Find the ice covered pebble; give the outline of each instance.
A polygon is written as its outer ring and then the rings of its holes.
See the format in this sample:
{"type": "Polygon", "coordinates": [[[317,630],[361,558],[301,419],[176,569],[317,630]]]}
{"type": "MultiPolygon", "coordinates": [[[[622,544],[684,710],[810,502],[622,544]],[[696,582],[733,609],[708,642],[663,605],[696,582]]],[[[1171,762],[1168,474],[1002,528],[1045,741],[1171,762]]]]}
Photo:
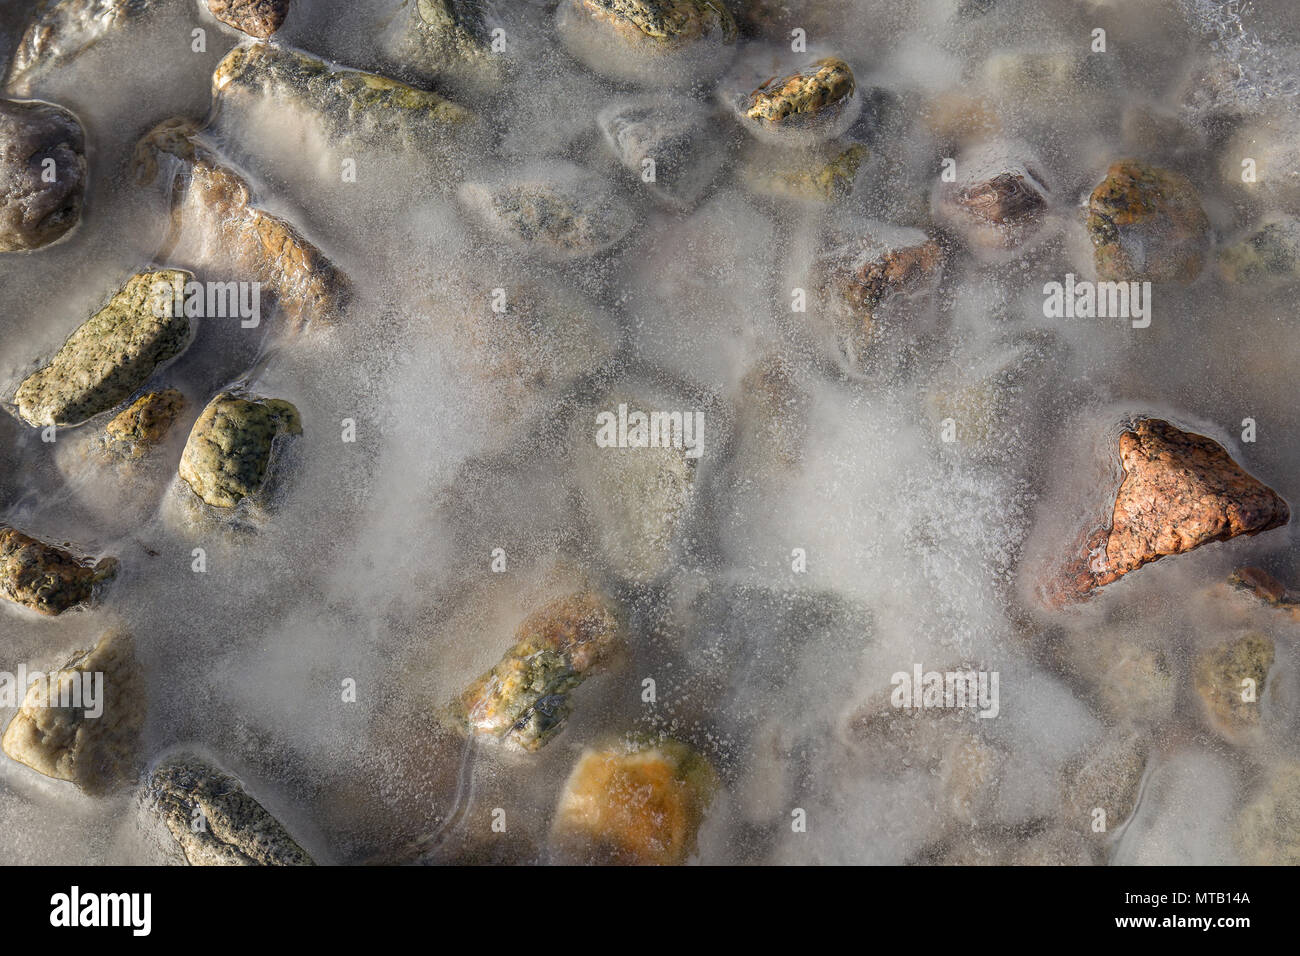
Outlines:
{"type": "Polygon", "coordinates": [[[404,0],[384,38],[385,46],[393,60],[422,79],[457,88],[465,87],[475,92],[498,88],[504,77],[505,55],[492,50],[491,35],[482,0],[404,0]]]}
{"type": "Polygon", "coordinates": [[[1121,161],[1113,164],[1089,198],[1085,224],[1093,247],[1097,275],[1104,281],[1192,282],[1200,274],[1209,245],[1209,222],[1194,185],[1180,173],[1136,161],[1121,161]]]}
{"type": "Polygon", "coordinates": [[[951,182],[940,181],[934,188],[931,203],[935,221],[958,234],[977,257],[987,261],[999,261],[1019,249],[1027,247],[1041,234],[1051,195],[1037,158],[1023,144],[994,141],[971,147],[957,157],[956,179],[951,182]]]}
{"type": "Polygon", "coordinates": [[[607,144],[622,165],[640,178],[655,195],[678,206],[690,206],[711,183],[725,159],[725,153],[714,139],[708,110],[689,98],[675,97],[643,97],[618,100],[602,110],[596,118],[607,144]]]}
{"type": "Polygon", "coordinates": [[[191,754],[181,754],[168,759],[155,770],[149,781],[146,798],[172,835],[189,863],[196,866],[291,866],[312,865],[313,861],[278,821],[248,794],[238,779],[191,754]],[[204,823],[200,828],[194,825],[196,819],[204,823]]]}
{"type": "Polygon", "coordinates": [[[181,392],[173,388],[146,393],[112,419],[105,427],[105,441],[107,449],[125,459],[139,458],[161,442],[184,408],[185,402],[181,392]]]}
{"type": "Polygon", "coordinates": [[[852,192],[860,170],[870,157],[870,151],[865,144],[841,139],[815,145],[806,149],[786,149],[757,143],[741,158],[739,174],[743,186],[754,195],[827,204],[842,200],[852,192]]]}
{"type": "Polygon", "coordinates": [[[1219,274],[1227,281],[1236,284],[1276,283],[1294,281],[1300,277],[1300,219],[1288,214],[1276,214],[1269,217],[1251,232],[1223,248],[1218,255],[1219,274]]]}
{"type": "Polygon", "coordinates": [[[638,743],[602,750],[586,750],[572,772],[561,795],[552,829],[552,846],[563,859],[584,862],[651,865],[673,865],[685,862],[695,851],[698,830],[718,785],[716,775],[706,760],[687,745],[672,739],[655,744],[638,743]]]}
{"type": "Polygon", "coordinates": [[[208,9],[216,19],[249,35],[260,38],[268,38],[282,26],[289,12],[290,0],[207,0],[208,9]]]}
{"type": "Polygon", "coordinates": [[[1146,739],[1139,734],[1123,729],[1111,731],[1066,766],[1061,780],[1067,828],[1084,834],[1111,832],[1129,818],[1136,806],[1141,782],[1147,763],[1149,749],[1146,739]],[[1104,824],[1104,829],[1093,830],[1098,823],[1104,824]]]}
{"type": "Polygon", "coordinates": [[[596,72],[621,81],[682,86],[714,75],[725,66],[737,37],[736,23],[725,5],[717,0],[561,0],[556,12],[556,29],[563,43],[577,59],[596,72]]]}
{"type": "Polygon", "coordinates": [[[160,5],[157,0],[49,0],[41,5],[25,31],[11,63],[9,74],[9,87],[20,95],[25,95],[49,73],[63,68],[69,62],[106,36],[141,18],[160,5]]]}
{"type": "Polygon", "coordinates": [[[75,115],[60,107],[46,103],[0,99],[0,253],[37,249],[56,241],[76,225],[80,219],[86,180],[84,132],[75,115]]]}
{"type": "Polygon", "coordinates": [[[1288,504],[1271,489],[1244,471],[1217,442],[1204,436],[1186,432],[1160,419],[1142,419],[1120,435],[1117,447],[1124,476],[1115,497],[1110,526],[1091,533],[1080,552],[1049,586],[1055,604],[1076,601],[1146,564],[1168,555],[1183,553],[1210,542],[1263,532],[1286,524],[1290,516],[1288,504]]]}
{"type": "Polygon", "coordinates": [[[98,312],[74,331],[48,365],[28,377],[18,388],[14,400],[21,418],[33,426],[75,426],[120,404],[145,383],[160,365],[178,356],[189,344],[193,331],[190,319],[179,313],[189,273],[178,270],[137,273],[98,312]]]}
{"type": "Polygon", "coordinates": [[[1260,703],[1264,695],[1267,676],[1273,664],[1275,653],[1274,642],[1264,634],[1252,633],[1207,648],[1197,655],[1194,664],[1195,685],[1213,725],[1225,736],[1233,738],[1258,726],[1260,722],[1260,703]]]}
{"type": "Polygon", "coordinates": [[[261,490],[270,470],[275,440],[284,435],[300,435],[302,431],[299,414],[295,406],[284,400],[261,398],[236,392],[222,392],[209,403],[194,425],[184,449],[179,467],[179,475],[202,501],[215,507],[229,508],[261,490]]]}
{"type": "Polygon", "coordinates": [[[787,145],[806,145],[842,134],[860,114],[862,103],[851,67],[838,56],[825,56],[798,60],[751,53],[719,86],[719,96],[748,130],[762,139],[787,145]]]}
{"type": "Polygon", "coordinates": [[[10,527],[0,525],[0,595],[10,601],[46,615],[56,615],[91,599],[95,585],[112,577],[116,573],[117,563],[116,558],[105,558],[93,564],[89,558],[82,558],[63,548],[40,541],[10,527]]]}
{"type": "Polygon", "coordinates": [[[1300,763],[1284,762],[1271,768],[1266,778],[1244,805],[1238,818],[1235,835],[1238,850],[1243,858],[1241,862],[1252,865],[1300,865],[1300,763]]]}
{"type": "Polygon", "coordinates": [[[57,672],[39,677],[28,689],[21,708],[7,727],[0,743],[8,756],[49,777],[72,782],[88,794],[101,794],[130,779],[136,774],[139,738],[145,715],[145,694],[130,634],[118,629],[105,633],[90,651],[77,653],[57,672]]]}
{"type": "Polygon", "coordinates": [[[623,641],[622,626],[615,606],[608,598],[593,592],[581,592],[550,602],[527,617],[516,630],[516,642],[497,665],[463,693],[456,710],[473,732],[498,739],[525,752],[539,749],[560,731],[573,707],[568,696],[584,681],[591,669],[604,661],[623,641]]]}

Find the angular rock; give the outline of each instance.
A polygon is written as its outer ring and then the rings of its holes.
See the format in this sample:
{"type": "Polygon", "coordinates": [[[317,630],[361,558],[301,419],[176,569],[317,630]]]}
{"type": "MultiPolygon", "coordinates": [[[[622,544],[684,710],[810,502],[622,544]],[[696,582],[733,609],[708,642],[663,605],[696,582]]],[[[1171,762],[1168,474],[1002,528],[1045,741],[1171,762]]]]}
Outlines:
{"type": "Polygon", "coordinates": [[[45,0],[24,33],[10,65],[8,83],[9,89],[24,97],[49,74],[61,69],[104,37],[143,16],[158,6],[157,0],[45,0]]]}
{"type": "Polygon", "coordinates": [[[492,51],[486,6],[483,0],[403,0],[384,38],[385,47],[393,61],[422,80],[476,92],[488,92],[499,88],[506,77],[506,56],[492,51]]]}
{"type": "Polygon", "coordinates": [[[714,0],[560,0],[556,13],[556,31],[570,53],[595,72],[623,81],[684,87],[716,75],[730,57],[738,34],[735,22],[725,5],[714,0]]]}
{"type": "Polygon", "coordinates": [[[289,12],[291,0],[206,0],[209,11],[219,21],[251,36],[264,39],[269,37],[282,26],[289,12]]]}
{"type": "Polygon", "coordinates": [[[133,459],[141,457],[162,442],[185,406],[185,399],[181,392],[172,387],[161,391],[146,393],[112,419],[105,427],[105,440],[107,449],[122,458],[133,459]]]}
{"type": "Polygon", "coordinates": [[[130,634],[120,630],[109,630],[90,651],[78,652],[53,674],[38,679],[29,687],[21,707],[6,729],[0,744],[7,755],[46,776],[71,782],[89,794],[101,794],[133,779],[138,768],[139,740],[145,717],[146,695],[130,634]]]}
{"type": "Polygon", "coordinates": [[[80,123],[71,112],[51,104],[0,99],[0,253],[33,250],[57,241],[80,221],[86,180],[85,137],[80,123]]]}
{"type": "Polygon", "coordinates": [[[168,759],[153,772],[146,791],[146,800],[161,819],[190,864],[196,866],[297,866],[314,865],[311,858],[276,819],[248,794],[238,779],[192,754],[180,754],[168,759]],[[194,826],[196,820],[202,820],[202,826],[194,826]]]}
{"type": "Polygon", "coordinates": [[[199,498],[213,507],[230,508],[262,489],[272,465],[272,456],[276,439],[286,435],[300,435],[302,431],[300,416],[295,406],[284,400],[261,398],[243,393],[226,391],[219,394],[208,404],[193,426],[179,464],[179,475],[199,498]]]}
{"type": "Polygon", "coordinates": [[[1272,285],[1300,280],[1300,218],[1286,214],[1275,214],[1270,216],[1253,231],[1237,241],[1221,249],[1218,255],[1218,270],[1221,277],[1230,283],[1272,285]]]}
{"type": "Polygon", "coordinates": [[[67,550],[38,540],[9,527],[0,525],[0,597],[46,615],[55,615],[90,600],[96,585],[114,576],[117,568],[117,559],[105,558],[94,564],[87,558],[79,557],[67,550]]]}
{"type": "Polygon", "coordinates": [[[551,602],[527,617],[516,630],[516,643],[490,672],[480,678],[459,697],[455,710],[472,732],[501,740],[512,747],[526,751],[538,750],[560,732],[572,709],[570,695],[586,678],[590,670],[604,662],[625,640],[617,609],[607,598],[593,592],[581,592],[551,602]]]}
{"type": "Polygon", "coordinates": [[[1027,248],[1043,231],[1044,220],[1051,204],[1051,191],[1039,169],[1039,163],[1029,148],[1019,143],[989,142],[967,149],[957,159],[957,179],[952,182],[938,182],[932,192],[931,207],[935,221],[958,234],[981,261],[1002,261],[1017,251],[1027,248]]]}
{"type": "Polygon", "coordinates": [[[333,319],[345,306],[351,295],[351,281],[288,222],[257,207],[250,186],[238,172],[222,162],[192,121],[174,118],[161,124],[140,141],[135,154],[135,176],[140,185],[158,184],[166,193],[170,204],[171,233],[165,245],[170,248],[186,235],[197,245],[196,258],[214,270],[259,282],[271,291],[296,328],[333,319]]]}
{"type": "Polygon", "coordinates": [[[1254,633],[1219,643],[1200,652],[1194,660],[1194,683],[1214,727],[1225,736],[1233,738],[1260,725],[1260,708],[1266,688],[1266,681],[1274,660],[1275,650],[1273,641],[1265,635],[1254,633]]]}
{"type": "Polygon", "coordinates": [[[1180,173],[1135,161],[1121,161],[1113,164],[1089,198],[1085,225],[1094,249],[1096,272],[1102,281],[1190,282],[1199,277],[1210,242],[1209,223],[1194,185],[1180,173]]]}
{"type": "Polygon", "coordinates": [[[1235,828],[1235,841],[1244,864],[1268,866],[1300,866],[1300,763],[1285,761],[1270,767],[1264,779],[1241,809],[1235,828]]]}
{"type": "Polygon", "coordinates": [[[32,426],[74,426],[119,405],[141,386],[164,364],[185,351],[193,336],[193,326],[179,308],[190,273],[178,270],[137,273],[93,316],[73,332],[48,365],[24,379],[13,398],[21,418],[32,426]]]}
{"type": "Polygon", "coordinates": [[[628,233],[634,222],[633,214],[608,182],[589,172],[566,163],[556,163],[541,169],[516,171],[495,182],[466,182],[460,189],[460,200],[492,236],[546,259],[557,261],[592,256],[610,249],[628,233]]]}
{"type": "Polygon", "coordinates": [[[657,744],[637,743],[599,751],[586,749],[566,782],[552,825],[551,846],[563,859],[584,862],[648,865],[674,865],[683,863],[695,852],[698,831],[718,785],[716,774],[705,759],[690,747],[672,739],[657,744]]]}
{"type": "Polygon", "coordinates": [[[1227,540],[1240,535],[1253,535],[1287,524],[1290,514],[1287,502],[1236,464],[1220,444],[1207,437],[1183,431],[1160,419],[1141,419],[1119,437],[1118,450],[1124,476],[1115,497],[1109,526],[1088,534],[1079,552],[1048,587],[1049,597],[1055,605],[1086,599],[1092,592],[1161,557],[1183,553],[1210,542],[1227,540]]]}
{"type": "Polygon", "coordinates": [[[640,97],[620,100],[609,105],[597,115],[597,122],[609,147],[622,165],[644,183],[647,159],[653,162],[654,180],[644,185],[658,197],[679,206],[691,206],[715,178],[725,158],[710,126],[710,111],[686,97],[640,97]]]}

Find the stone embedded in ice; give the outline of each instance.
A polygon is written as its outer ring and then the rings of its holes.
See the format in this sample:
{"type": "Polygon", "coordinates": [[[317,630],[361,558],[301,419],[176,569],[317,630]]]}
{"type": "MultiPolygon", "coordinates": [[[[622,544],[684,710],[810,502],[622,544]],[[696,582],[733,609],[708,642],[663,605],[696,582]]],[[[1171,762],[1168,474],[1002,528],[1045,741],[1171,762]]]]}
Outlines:
{"type": "Polygon", "coordinates": [[[178,389],[169,388],[164,390],[146,393],[108,422],[105,428],[105,446],[108,451],[123,458],[130,459],[142,457],[162,442],[184,408],[185,398],[178,389]]]}
{"type": "Polygon", "coordinates": [[[710,110],[689,98],[669,95],[620,99],[608,105],[596,117],[607,144],[623,166],[634,174],[657,196],[677,206],[691,206],[715,178],[726,157],[714,129],[710,110]],[[646,179],[649,170],[653,170],[653,180],[646,179]]]}
{"type": "Polygon", "coordinates": [[[1225,246],[1218,253],[1218,272],[1221,277],[1231,283],[1245,285],[1275,285],[1300,279],[1300,218],[1284,213],[1275,213],[1268,216],[1254,229],[1236,241],[1225,246]]]}
{"type": "Polygon", "coordinates": [[[1180,173],[1136,161],[1115,162],[1089,197],[1085,225],[1093,246],[1097,276],[1105,281],[1191,282],[1199,276],[1210,244],[1210,224],[1193,183],[1180,173]]]}
{"type": "Polygon", "coordinates": [[[488,20],[483,0],[403,0],[386,32],[384,39],[385,48],[395,64],[423,79],[475,92],[486,92],[499,89],[506,79],[506,55],[493,51],[488,20]]]}
{"type": "Polygon", "coordinates": [[[8,87],[20,95],[27,95],[47,74],[63,69],[68,63],[107,35],[137,20],[160,5],[154,0],[46,0],[26,30],[10,65],[8,87]]]}
{"type": "Polygon", "coordinates": [[[841,202],[852,193],[859,178],[859,173],[871,156],[871,151],[864,143],[840,139],[797,150],[756,143],[750,145],[740,160],[738,176],[743,186],[750,192],[759,196],[827,204],[841,202]]]}
{"type": "Polygon", "coordinates": [[[1198,653],[1193,663],[1194,682],[1212,726],[1222,735],[1232,741],[1260,726],[1260,708],[1263,704],[1267,679],[1274,662],[1275,650],[1273,639],[1259,633],[1250,633],[1239,637],[1218,643],[1198,653]]]}
{"type": "Polygon", "coordinates": [[[1300,764],[1293,761],[1277,761],[1268,766],[1261,781],[1242,807],[1236,821],[1234,840],[1244,863],[1250,865],[1300,865],[1300,764]]]}
{"type": "Polygon", "coordinates": [[[93,564],[89,558],[79,557],[69,550],[42,541],[0,524],[0,597],[47,615],[55,615],[90,600],[97,584],[114,576],[117,568],[117,559],[107,557],[93,564]]]}
{"type": "Polygon", "coordinates": [[[1030,147],[1014,142],[989,141],[969,148],[957,157],[956,178],[953,182],[938,181],[933,190],[931,204],[934,221],[958,234],[980,261],[1002,262],[1032,246],[1045,232],[1045,220],[1052,203],[1052,192],[1040,171],[1041,165],[1030,147]]]}
{"type": "Polygon", "coordinates": [[[776,53],[766,50],[749,50],[718,87],[720,102],[733,113],[741,126],[760,139],[776,144],[791,146],[806,146],[844,134],[862,113],[863,100],[850,65],[838,56],[829,55],[776,53]]]}
{"type": "Polygon", "coordinates": [[[70,111],[48,103],[0,99],[0,253],[38,249],[60,239],[80,221],[86,180],[85,135],[80,123],[70,111]]]}
{"type": "Polygon", "coordinates": [[[206,0],[208,9],[216,19],[253,37],[268,38],[282,26],[289,12],[291,0],[206,0]]]}
{"type": "Polygon", "coordinates": [[[179,475],[197,496],[213,507],[230,508],[261,490],[273,465],[273,453],[277,439],[303,433],[298,410],[287,401],[261,398],[239,392],[221,392],[208,404],[194,425],[183,452],[179,467],[179,475]]]}

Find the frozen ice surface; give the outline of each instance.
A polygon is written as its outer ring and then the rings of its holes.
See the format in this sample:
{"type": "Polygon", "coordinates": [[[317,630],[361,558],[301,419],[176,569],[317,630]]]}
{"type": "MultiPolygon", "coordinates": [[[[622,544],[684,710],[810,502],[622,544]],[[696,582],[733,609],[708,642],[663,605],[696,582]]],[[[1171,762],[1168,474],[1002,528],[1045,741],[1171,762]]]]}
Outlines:
{"type": "MultiPolygon", "coordinates": [[[[734,5],[741,42],[660,59],[557,35],[555,2],[485,2],[460,35],[404,42],[417,0],[322,0],[297,4],[271,45],[443,94],[472,117],[461,134],[377,110],[402,89],[366,79],[312,101],[251,79],[213,99],[213,70],[242,38],[195,3],[154,3],[7,90],[71,109],[87,131],[87,199],[81,222],[56,244],[0,260],[0,523],[122,563],[96,604],[49,619],[0,604],[0,672],[52,667],[114,625],[131,632],[149,700],[141,747],[147,766],[182,747],[229,771],[318,863],[550,861],[552,819],[583,751],[663,736],[689,744],[721,782],[698,833],[696,860],[713,863],[1234,862],[1242,858],[1240,819],[1297,760],[1300,678],[1290,614],[1231,590],[1228,573],[1250,563],[1300,586],[1291,526],[1155,562],[1068,611],[1041,606],[1036,569],[1070,553],[1078,529],[1103,514],[1118,471],[1113,442],[1126,418],[1153,414],[1210,437],[1291,503],[1300,499],[1300,424],[1291,407],[1300,344],[1289,308],[1295,270],[1260,285],[1224,281],[1218,250],[1295,208],[1297,7],[1286,0],[1079,0],[758,2],[734,5]],[[139,390],[179,389],[186,403],[161,441],[130,462],[103,455],[102,431],[118,407],[48,437],[13,413],[14,392],[129,275],[151,268],[191,268],[199,281],[243,281],[238,260],[170,230],[173,193],[137,182],[133,161],[140,138],[171,119],[189,120],[263,213],[289,226],[346,278],[351,294],[326,321],[306,326],[268,291],[257,324],[202,316],[191,346],[139,390]],[[1045,283],[1096,278],[1080,207],[1114,161],[1132,156],[1177,170],[1196,186],[1214,238],[1195,284],[1154,284],[1150,326],[1125,316],[1053,318],[1043,313],[1045,283]],[[512,646],[522,621],[555,598],[588,588],[610,596],[625,616],[626,643],[571,692],[564,728],[531,754],[466,735],[446,708],[512,646]],[[276,448],[273,482],[230,509],[202,504],[176,472],[187,437],[211,398],[234,387],[295,405],[303,434],[276,448]],[[847,363],[817,330],[856,313],[810,286],[808,260],[842,234],[936,239],[943,262],[921,294],[874,312],[862,363],[847,363]],[[853,105],[820,131],[834,142],[759,141],[719,98],[718,82],[756,49],[781,62],[840,56],[854,71],[853,105]],[[935,222],[929,201],[950,157],[964,187],[964,162],[991,143],[1052,189],[1040,230],[1008,256],[982,254],[981,235],[935,222]],[[1275,644],[1250,735],[1219,735],[1195,682],[1198,654],[1247,632],[1275,644]],[[997,672],[997,717],[959,708],[895,707],[896,676],[997,672]],[[764,167],[805,172],[816,201],[756,187],[764,167]],[[833,182],[824,166],[850,144],[864,149],[852,172],[833,182]],[[672,444],[674,416],[697,423],[698,457],[672,444]],[[1119,808],[1094,830],[1084,783],[1119,808]],[[643,447],[635,414],[651,415],[670,447],[643,447]],[[788,49],[794,27],[807,30],[807,54],[788,49]],[[1088,48],[1094,27],[1106,29],[1107,53],[1088,48]],[[1247,155],[1264,180],[1240,180],[1247,155]]],[[[96,798],[0,759],[0,863],[175,863],[177,851],[131,790],[96,798]]],[[[0,63],[12,60],[25,19],[0,3],[0,63]]],[[[854,281],[876,295],[887,278],[864,259],[854,281]]],[[[0,697],[5,724],[21,701],[0,697]]]]}

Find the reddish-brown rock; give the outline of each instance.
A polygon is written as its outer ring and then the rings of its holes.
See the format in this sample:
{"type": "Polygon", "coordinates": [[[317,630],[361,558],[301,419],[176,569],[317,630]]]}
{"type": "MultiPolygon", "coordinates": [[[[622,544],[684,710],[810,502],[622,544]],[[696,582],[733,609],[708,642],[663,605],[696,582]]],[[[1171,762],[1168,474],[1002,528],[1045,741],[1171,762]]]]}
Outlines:
{"type": "Polygon", "coordinates": [[[222,22],[252,36],[264,39],[269,37],[282,26],[287,16],[291,0],[208,0],[208,7],[213,16],[222,22]]]}
{"type": "Polygon", "coordinates": [[[1210,542],[1263,532],[1287,524],[1290,514],[1288,504],[1271,489],[1244,471],[1217,442],[1204,436],[1185,432],[1160,419],[1143,419],[1119,437],[1119,454],[1124,476],[1116,495],[1110,525],[1088,535],[1080,552],[1049,587],[1049,598],[1058,605],[1086,599],[1092,592],[1161,557],[1183,553],[1210,542]]]}

